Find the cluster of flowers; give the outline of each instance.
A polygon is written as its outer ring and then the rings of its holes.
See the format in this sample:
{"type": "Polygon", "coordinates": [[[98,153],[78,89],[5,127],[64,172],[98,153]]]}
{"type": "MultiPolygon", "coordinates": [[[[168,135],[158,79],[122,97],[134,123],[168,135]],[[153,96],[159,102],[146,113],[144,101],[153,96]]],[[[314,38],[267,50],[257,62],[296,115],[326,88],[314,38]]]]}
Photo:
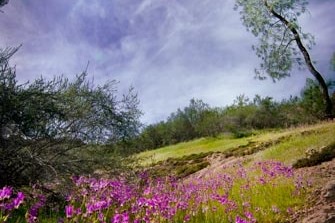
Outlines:
{"type": "MultiPolygon", "coordinates": [[[[65,207],[65,215],[59,222],[70,223],[80,222],[121,223],[182,222],[224,222],[247,223],[263,222],[266,218],[268,222],[281,220],[291,212],[300,199],[307,184],[301,177],[295,175],[293,170],[279,162],[268,161],[256,163],[248,167],[239,164],[225,167],[220,171],[209,176],[200,178],[195,176],[180,180],[169,177],[161,179],[153,179],[146,173],[139,174],[139,179],[131,183],[123,179],[99,179],[84,177],[77,177],[73,179],[75,186],[67,198],[67,203],[65,207]],[[289,202],[284,201],[289,197],[289,202]]],[[[0,192],[0,221],[4,223],[12,211],[20,206],[24,200],[24,195],[20,192],[14,196],[10,187],[4,187],[0,192]]],[[[39,209],[43,207],[45,200],[44,196],[38,195],[35,203],[28,208],[25,217],[27,222],[37,222],[39,209]]],[[[64,213],[59,213],[60,217],[64,213]]]]}
{"type": "Polygon", "coordinates": [[[19,207],[23,202],[25,197],[23,193],[22,192],[18,192],[16,195],[13,193],[13,189],[10,187],[6,187],[6,186],[1,189],[0,190],[0,222],[6,222],[10,215],[14,210],[19,208],[19,207]]]}
{"type": "Polygon", "coordinates": [[[222,222],[253,223],[257,221],[257,217],[269,215],[269,212],[278,216],[286,216],[292,207],[282,204],[277,204],[275,198],[270,200],[268,194],[275,193],[277,187],[283,193],[277,196],[291,197],[301,195],[296,191],[302,191],[305,184],[294,184],[299,178],[294,176],[293,169],[278,162],[258,162],[247,169],[240,164],[231,167],[225,167],[219,172],[205,178],[199,178],[193,177],[179,181],[171,177],[153,180],[146,174],[141,174],[139,184],[130,184],[123,180],[112,180],[81,177],[74,179],[76,187],[72,194],[68,197],[68,204],[65,211],[66,215],[64,222],[96,222],[126,223],[131,222],[138,223],[143,222],[147,223],[154,222],[222,222]]]}
{"type": "MultiPolygon", "coordinates": [[[[0,222],[6,222],[14,215],[15,215],[15,211],[21,208],[27,210],[25,215],[23,219],[25,218],[26,222],[31,223],[38,222],[39,211],[43,208],[46,202],[46,198],[42,193],[36,192],[34,186],[31,191],[30,197],[31,198],[27,199],[23,192],[19,191],[20,192],[15,193],[12,187],[4,186],[0,191],[0,222]]],[[[17,220],[15,222],[22,221],[21,216],[14,216],[17,220]]]]}

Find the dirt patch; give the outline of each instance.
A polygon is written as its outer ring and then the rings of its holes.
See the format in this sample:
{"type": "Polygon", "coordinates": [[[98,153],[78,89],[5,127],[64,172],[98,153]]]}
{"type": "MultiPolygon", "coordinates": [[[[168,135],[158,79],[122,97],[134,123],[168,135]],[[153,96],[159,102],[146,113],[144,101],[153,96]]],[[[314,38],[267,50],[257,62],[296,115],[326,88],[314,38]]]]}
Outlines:
{"type": "Polygon", "coordinates": [[[301,168],[297,170],[296,169],[297,173],[302,174],[310,179],[313,183],[315,187],[314,191],[309,197],[305,207],[293,215],[289,222],[300,223],[335,223],[335,159],[328,162],[325,162],[317,166],[301,168]]]}
{"type": "Polygon", "coordinates": [[[199,171],[192,175],[193,178],[194,176],[199,179],[212,174],[218,172],[222,171],[223,167],[226,166],[231,166],[237,163],[241,163],[242,162],[247,158],[243,157],[238,157],[230,156],[228,157],[221,153],[217,153],[215,154],[211,154],[213,155],[207,157],[207,161],[208,161],[210,165],[207,167],[199,171]]]}

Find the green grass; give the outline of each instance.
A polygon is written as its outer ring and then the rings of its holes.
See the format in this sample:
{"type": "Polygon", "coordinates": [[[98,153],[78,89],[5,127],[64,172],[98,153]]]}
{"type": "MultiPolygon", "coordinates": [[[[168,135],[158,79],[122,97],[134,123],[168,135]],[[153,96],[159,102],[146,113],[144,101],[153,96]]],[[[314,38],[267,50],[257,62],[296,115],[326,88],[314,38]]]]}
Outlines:
{"type": "Polygon", "coordinates": [[[227,136],[222,136],[217,138],[203,138],[195,140],[188,142],[180,143],[175,145],[169,146],[154,150],[143,152],[138,155],[138,158],[143,159],[143,165],[165,160],[169,158],[178,158],[189,155],[193,154],[213,152],[222,152],[240,145],[247,145],[251,137],[235,139],[227,136]]]}
{"type": "Polygon", "coordinates": [[[254,154],[254,160],[265,160],[272,159],[281,161],[287,164],[293,164],[297,159],[302,158],[308,149],[317,148],[328,145],[335,142],[335,122],[328,122],[309,126],[304,126],[296,128],[276,130],[258,131],[251,136],[243,138],[232,138],[234,137],[224,135],[217,138],[203,138],[157,149],[140,153],[137,157],[141,159],[143,165],[147,165],[172,158],[173,159],[194,154],[214,152],[220,152],[236,156],[240,156],[254,154]]]}
{"type": "Polygon", "coordinates": [[[205,194],[209,193],[222,195],[229,194],[228,198],[230,201],[234,201],[236,209],[227,212],[229,204],[222,205],[215,199],[211,199],[206,207],[202,207],[206,210],[211,210],[204,213],[198,213],[191,221],[192,223],[205,222],[232,222],[233,216],[239,215],[244,216],[246,210],[251,213],[257,218],[258,222],[270,223],[271,222],[286,222],[285,220],[289,216],[288,209],[298,209],[304,205],[308,188],[300,189],[294,186],[295,177],[280,176],[270,177],[260,171],[260,167],[254,166],[246,168],[233,166],[223,169],[219,172],[207,175],[204,179],[190,178],[188,182],[193,182],[194,185],[206,181],[210,182],[208,188],[202,184],[201,189],[203,186],[207,189],[201,192],[205,194]],[[231,176],[225,180],[223,180],[227,183],[215,188],[215,183],[210,181],[216,179],[218,183],[224,176],[231,176]],[[260,183],[260,177],[266,179],[266,183],[260,183]],[[230,180],[232,180],[233,184],[229,184],[230,180]],[[244,177],[241,177],[241,172],[243,173],[244,177]]]}
{"type": "Polygon", "coordinates": [[[290,137],[283,141],[265,150],[255,154],[254,159],[257,160],[277,160],[285,163],[286,164],[291,165],[299,159],[305,157],[307,149],[308,150],[314,149],[317,150],[322,147],[335,143],[335,123],[328,123],[320,125],[314,126],[314,128],[310,127],[305,128],[305,132],[301,130],[292,132],[290,137]],[[309,134],[306,134],[307,130],[309,131],[309,134]]]}

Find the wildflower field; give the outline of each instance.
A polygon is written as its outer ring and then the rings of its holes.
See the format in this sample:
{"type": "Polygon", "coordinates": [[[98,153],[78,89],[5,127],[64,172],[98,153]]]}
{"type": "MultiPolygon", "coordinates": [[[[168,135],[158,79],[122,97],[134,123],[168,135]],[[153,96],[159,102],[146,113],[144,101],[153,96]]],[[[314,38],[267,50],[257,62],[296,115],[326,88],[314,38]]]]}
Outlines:
{"type": "MultiPolygon", "coordinates": [[[[170,223],[245,223],[290,222],[290,217],[307,205],[307,198],[311,191],[319,186],[317,182],[313,182],[302,174],[306,172],[292,168],[293,164],[304,157],[306,152],[311,149],[324,148],[328,145],[335,145],[333,134],[335,125],[330,123],[282,131],[260,134],[246,139],[256,143],[261,142],[269,146],[262,150],[255,150],[256,152],[243,159],[236,158],[234,162],[223,163],[218,168],[208,169],[200,174],[182,175],[175,175],[172,168],[178,168],[177,164],[183,167],[191,166],[198,158],[202,163],[205,158],[205,153],[194,153],[191,157],[170,159],[171,166],[167,166],[168,162],[159,162],[154,164],[166,169],[165,174],[157,174],[151,170],[158,167],[154,165],[146,171],[137,171],[136,175],[131,177],[101,178],[96,178],[85,176],[71,176],[72,184],[66,189],[61,202],[50,204],[48,194],[43,191],[39,185],[18,189],[6,186],[0,189],[0,223],[5,222],[13,223],[36,222],[46,223],[50,222],[79,223],[170,223]],[[279,137],[284,140],[278,141],[279,137]]],[[[245,150],[249,147],[235,145],[234,139],[226,144],[233,147],[223,151],[245,150]]],[[[192,148],[188,143],[184,143],[178,147],[186,151],[187,146],[192,153],[192,148]]],[[[218,142],[218,150],[223,146],[218,142]]]]}
{"type": "Polygon", "coordinates": [[[282,222],[304,203],[305,196],[310,185],[302,176],[296,175],[293,169],[279,162],[272,161],[256,162],[246,168],[241,164],[223,167],[221,171],[202,178],[192,177],[177,180],[172,177],[167,177],[159,179],[153,179],[145,172],[139,174],[136,180],[130,182],[123,179],[99,179],[84,177],[73,177],[74,187],[66,198],[65,206],[57,213],[49,214],[42,210],[46,198],[41,194],[36,194],[33,201],[25,201],[25,195],[21,192],[15,192],[9,187],[5,187],[0,190],[0,222],[98,222],[126,223],[131,222],[137,223],[144,222],[228,222],[244,223],[265,222],[282,222]]]}

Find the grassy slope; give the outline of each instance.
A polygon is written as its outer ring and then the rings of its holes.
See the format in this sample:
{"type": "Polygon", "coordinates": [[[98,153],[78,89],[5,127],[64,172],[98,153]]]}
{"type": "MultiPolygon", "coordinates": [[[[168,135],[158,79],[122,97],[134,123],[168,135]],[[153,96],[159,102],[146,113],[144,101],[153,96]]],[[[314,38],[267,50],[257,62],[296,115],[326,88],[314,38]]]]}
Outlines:
{"type": "Polygon", "coordinates": [[[178,158],[195,154],[213,152],[226,152],[230,150],[238,151],[242,147],[248,147],[248,145],[258,145],[267,144],[266,149],[265,149],[254,154],[254,160],[263,160],[270,159],[282,161],[287,164],[291,164],[304,156],[306,150],[311,149],[317,149],[335,142],[335,122],[329,122],[327,123],[323,123],[291,129],[279,130],[275,130],[259,132],[252,136],[244,138],[236,139],[226,136],[222,136],[218,138],[203,138],[192,141],[166,147],[150,151],[143,152],[138,155],[139,158],[143,159],[143,164],[148,164],[163,161],[169,158],[178,158]]]}
{"type": "Polygon", "coordinates": [[[321,148],[329,145],[335,143],[335,123],[331,122],[307,127],[303,128],[296,129],[290,137],[280,143],[273,146],[269,148],[254,155],[254,160],[266,160],[271,159],[280,161],[285,163],[291,165],[296,161],[306,156],[306,151],[313,149],[317,150],[321,148]]]}
{"type": "Polygon", "coordinates": [[[212,152],[216,152],[217,151],[221,152],[234,147],[241,145],[247,145],[250,138],[233,139],[225,136],[218,138],[203,138],[195,140],[161,148],[154,150],[144,152],[140,153],[138,157],[144,160],[142,163],[147,164],[165,160],[169,158],[178,158],[183,156],[187,156],[193,154],[212,152]]]}

